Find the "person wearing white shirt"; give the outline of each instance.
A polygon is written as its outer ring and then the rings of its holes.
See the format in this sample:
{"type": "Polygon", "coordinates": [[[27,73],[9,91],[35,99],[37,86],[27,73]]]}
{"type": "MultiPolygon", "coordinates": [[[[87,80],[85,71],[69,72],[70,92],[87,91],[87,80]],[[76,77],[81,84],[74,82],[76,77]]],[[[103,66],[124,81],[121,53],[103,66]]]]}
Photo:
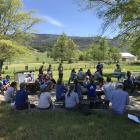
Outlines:
{"type": "Polygon", "coordinates": [[[111,100],[112,92],[115,88],[115,84],[112,82],[110,77],[107,77],[106,82],[103,87],[104,88],[105,98],[105,99],[110,101],[111,100]]]}
{"type": "Polygon", "coordinates": [[[43,91],[40,95],[39,97],[38,108],[41,110],[50,109],[52,105],[52,103],[50,91],[50,87],[48,87],[46,86],[43,91]]]}

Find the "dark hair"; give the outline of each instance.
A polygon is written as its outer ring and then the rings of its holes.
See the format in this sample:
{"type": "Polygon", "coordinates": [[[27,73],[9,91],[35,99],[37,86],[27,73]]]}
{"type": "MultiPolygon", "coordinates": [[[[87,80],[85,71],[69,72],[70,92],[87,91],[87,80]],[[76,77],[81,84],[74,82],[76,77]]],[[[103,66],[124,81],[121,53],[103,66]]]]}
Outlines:
{"type": "Polygon", "coordinates": [[[43,90],[42,91],[42,92],[46,92],[47,90],[47,92],[51,91],[51,85],[46,85],[48,86],[45,86],[43,90]]]}
{"type": "Polygon", "coordinates": [[[109,76],[107,76],[106,80],[107,82],[111,82],[111,77],[109,76]]]}
{"type": "Polygon", "coordinates": [[[131,72],[129,71],[127,71],[127,76],[130,77],[131,76],[131,72]]]}
{"type": "Polygon", "coordinates": [[[63,81],[60,77],[57,81],[58,86],[59,85],[62,84],[63,81]]]}
{"type": "Polygon", "coordinates": [[[6,75],[6,80],[7,78],[10,79],[10,76],[8,75],[6,75]]]}
{"type": "Polygon", "coordinates": [[[15,81],[10,84],[11,87],[15,87],[17,84],[15,81]]]}
{"type": "Polygon", "coordinates": [[[92,78],[90,78],[90,83],[94,83],[94,79],[92,78]]]}
{"type": "Polygon", "coordinates": [[[21,83],[20,85],[20,89],[23,90],[26,86],[26,84],[25,83],[21,83]]]}
{"type": "Polygon", "coordinates": [[[73,67],[72,72],[75,72],[75,69],[73,67]]]}
{"type": "Polygon", "coordinates": [[[70,96],[71,92],[75,89],[75,85],[74,84],[70,84],[69,88],[69,92],[68,92],[67,96],[70,96]]]}

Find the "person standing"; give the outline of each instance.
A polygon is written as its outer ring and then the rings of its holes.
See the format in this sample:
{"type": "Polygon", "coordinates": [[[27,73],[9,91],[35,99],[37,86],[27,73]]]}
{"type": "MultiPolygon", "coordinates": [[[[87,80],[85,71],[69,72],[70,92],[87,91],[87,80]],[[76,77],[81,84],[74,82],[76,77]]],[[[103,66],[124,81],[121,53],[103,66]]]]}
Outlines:
{"type": "Polygon", "coordinates": [[[102,76],[103,74],[103,63],[102,65],[99,61],[96,67],[96,70],[97,68],[102,76]]]}
{"type": "Polygon", "coordinates": [[[59,79],[63,79],[63,68],[62,63],[60,63],[58,69],[58,71],[59,79]]]}
{"type": "Polygon", "coordinates": [[[53,76],[53,70],[51,64],[50,64],[47,70],[47,72],[52,78],[53,76]]]}
{"type": "Polygon", "coordinates": [[[39,69],[39,75],[43,75],[43,65],[41,65],[39,69]]]}

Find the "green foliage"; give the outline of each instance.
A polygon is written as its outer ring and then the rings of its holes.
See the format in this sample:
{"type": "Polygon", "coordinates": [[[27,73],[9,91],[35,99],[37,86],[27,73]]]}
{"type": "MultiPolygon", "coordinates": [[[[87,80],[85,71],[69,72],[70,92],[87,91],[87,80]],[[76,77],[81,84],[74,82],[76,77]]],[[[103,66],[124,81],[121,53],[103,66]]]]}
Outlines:
{"type": "Polygon", "coordinates": [[[107,54],[109,46],[109,44],[106,38],[100,38],[98,44],[97,45],[93,44],[92,44],[90,49],[89,50],[90,57],[94,60],[99,61],[108,59],[107,58],[107,54]]]}
{"type": "Polygon", "coordinates": [[[33,12],[31,11],[27,12],[23,12],[22,9],[23,4],[22,0],[0,0],[0,36],[2,39],[4,35],[5,36],[8,38],[20,38],[27,37],[29,32],[30,32],[33,26],[40,21],[40,19],[33,17],[32,14],[33,12]]]}
{"type": "Polygon", "coordinates": [[[64,34],[62,34],[57,40],[57,41],[54,46],[53,49],[52,53],[52,57],[56,60],[58,59],[62,61],[64,60],[68,60],[69,61],[71,59],[78,59],[78,49],[77,45],[73,42],[73,40],[69,38],[64,34]]]}
{"type": "Polygon", "coordinates": [[[134,54],[136,54],[140,56],[139,52],[139,42],[138,44],[140,37],[140,0],[79,0],[83,2],[87,9],[94,9],[95,7],[97,15],[104,20],[103,29],[103,31],[105,31],[109,28],[111,27],[113,30],[117,30],[115,29],[118,28],[120,29],[119,36],[117,36],[121,38],[128,42],[130,39],[132,48],[131,49],[134,54]]]}
{"type": "Polygon", "coordinates": [[[15,44],[12,42],[8,40],[0,40],[0,52],[1,56],[0,54],[0,60],[6,61],[5,60],[11,59],[15,56],[20,55],[18,54],[23,54],[25,52],[25,48],[19,47],[15,44]]]}
{"type": "Polygon", "coordinates": [[[120,50],[119,51],[118,47],[114,46],[111,46],[108,51],[108,59],[111,63],[113,61],[114,62],[118,62],[119,61],[121,57],[120,50]]]}

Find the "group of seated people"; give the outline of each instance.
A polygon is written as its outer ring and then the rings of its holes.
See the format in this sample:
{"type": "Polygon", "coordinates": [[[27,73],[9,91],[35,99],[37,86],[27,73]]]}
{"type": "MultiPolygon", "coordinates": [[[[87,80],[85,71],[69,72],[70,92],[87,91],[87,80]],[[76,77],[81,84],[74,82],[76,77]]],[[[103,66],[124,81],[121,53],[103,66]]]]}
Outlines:
{"type": "Polygon", "coordinates": [[[85,78],[86,77],[88,76],[90,78],[94,78],[94,80],[98,80],[97,81],[104,78],[103,77],[101,70],[98,68],[96,68],[96,70],[94,74],[91,73],[90,69],[88,69],[85,73],[81,67],[78,72],[77,74],[75,70],[76,69],[72,69],[71,73],[70,74],[69,83],[75,81],[73,80],[77,78],[80,82],[80,79],[82,82],[85,78]]]}
{"type": "MultiPolygon", "coordinates": [[[[117,83],[117,84],[112,82],[110,77],[107,77],[106,82],[104,82],[103,78],[95,79],[96,76],[91,74],[89,68],[85,74],[81,68],[78,73],[77,75],[74,69],[71,71],[69,83],[67,84],[64,83],[62,78],[58,79],[56,83],[51,74],[47,73],[38,74],[40,75],[36,81],[38,88],[38,109],[40,110],[44,110],[48,109],[53,108],[54,104],[52,98],[51,93],[53,90],[56,94],[56,102],[62,101],[64,102],[64,106],[66,109],[70,109],[79,108],[81,102],[85,99],[92,102],[97,100],[104,101],[109,105],[110,102],[112,104],[112,108],[115,112],[119,114],[123,114],[124,113],[126,109],[126,105],[129,103],[129,99],[128,92],[123,89],[125,84],[121,83],[117,83]],[[97,90],[104,92],[104,96],[99,98],[97,90]],[[85,95],[88,98],[84,98],[85,95]]],[[[34,104],[30,104],[28,97],[28,94],[25,83],[21,83],[19,88],[21,89],[17,90],[17,84],[16,82],[12,82],[4,93],[5,101],[11,103],[12,101],[12,106],[17,109],[20,110],[30,108],[28,107],[34,108],[35,106],[34,104]]],[[[97,73],[98,71],[101,76],[103,75],[98,70],[97,68],[97,73]]]]}

